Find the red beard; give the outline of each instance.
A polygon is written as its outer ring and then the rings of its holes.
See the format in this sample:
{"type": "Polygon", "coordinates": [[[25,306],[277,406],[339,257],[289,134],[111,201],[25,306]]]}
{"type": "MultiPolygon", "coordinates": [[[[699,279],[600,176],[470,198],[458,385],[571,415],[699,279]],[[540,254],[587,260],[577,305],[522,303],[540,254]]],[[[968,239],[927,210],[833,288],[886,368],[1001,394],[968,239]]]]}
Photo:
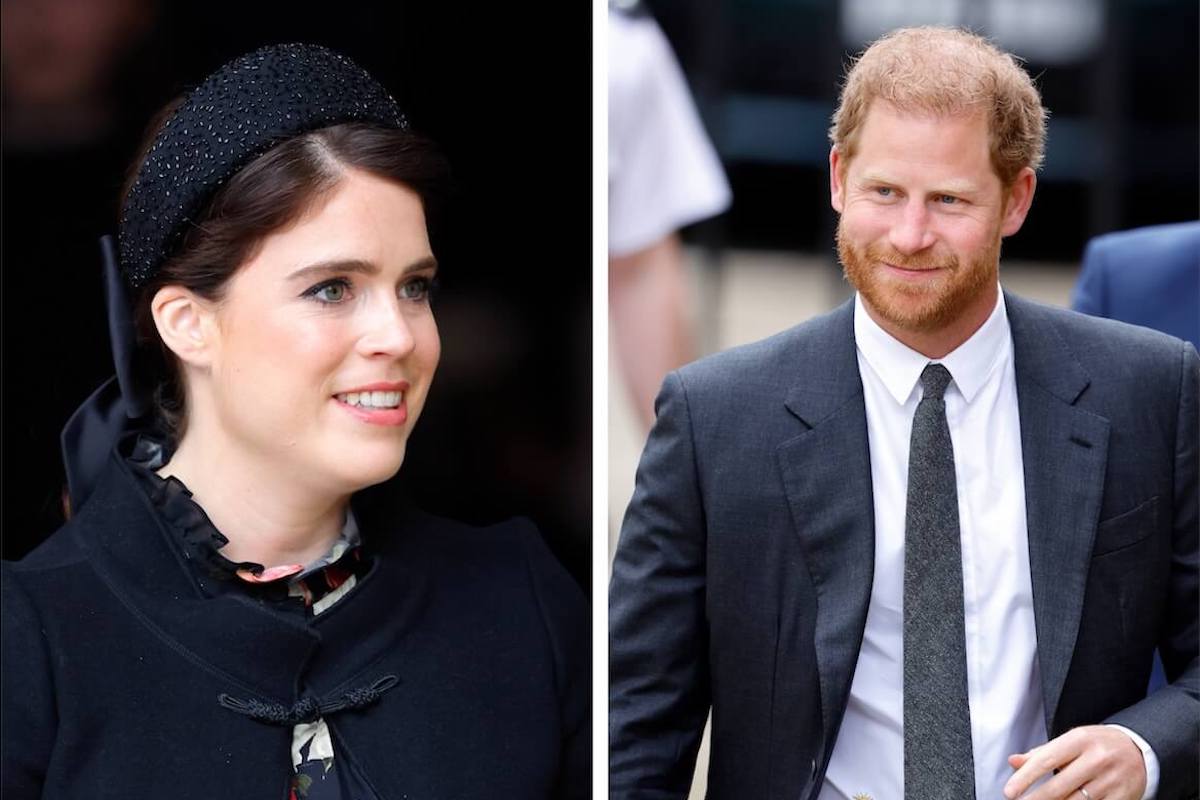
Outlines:
{"type": "Polygon", "coordinates": [[[845,277],[859,292],[870,307],[881,317],[899,329],[919,333],[933,332],[948,327],[978,296],[998,281],[998,263],[1001,239],[997,231],[992,245],[980,252],[966,265],[953,255],[942,256],[932,253],[907,257],[882,244],[872,243],[863,248],[850,241],[840,222],[837,234],[837,246],[845,277]],[[907,269],[940,269],[940,274],[921,281],[908,281],[887,273],[884,263],[907,269]]]}

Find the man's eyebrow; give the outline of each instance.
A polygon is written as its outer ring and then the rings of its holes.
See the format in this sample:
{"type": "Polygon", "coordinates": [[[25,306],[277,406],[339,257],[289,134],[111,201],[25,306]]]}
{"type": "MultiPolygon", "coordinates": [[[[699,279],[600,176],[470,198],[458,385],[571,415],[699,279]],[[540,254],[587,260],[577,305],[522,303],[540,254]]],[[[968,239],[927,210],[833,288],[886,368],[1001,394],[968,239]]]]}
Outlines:
{"type": "MultiPolygon", "coordinates": [[[[360,259],[332,259],[307,265],[292,272],[287,276],[287,280],[312,277],[317,275],[335,273],[356,273],[368,275],[378,274],[380,270],[379,266],[373,262],[360,259]]],[[[420,271],[437,270],[437,262],[433,255],[416,260],[403,268],[402,275],[420,271]]]]}
{"type": "Polygon", "coordinates": [[[939,185],[932,193],[936,194],[969,195],[979,194],[980,189],[974,182],[967,180],[951,180],[939,185]]]}
{"type": "MultiPolygon", "coordinates": [[[[951,179],[936,185],[935,189],[931,190],[931,194],[973,195],[980,193],[980,187],[970,180],[955,180],[951,179]]],[[[865,173],[860,176],[858,181],[860,185],[871,185],[900,186],[900,182],[893,176],[882,173],[865,173]]]]}
{"type": "Polygon", "coordinates": [[[885,173],[869,172],[864,172],[858,176],[858,183],[863,184],[875,184],[896,185],[897,181],[894,177],[885,173]]]}

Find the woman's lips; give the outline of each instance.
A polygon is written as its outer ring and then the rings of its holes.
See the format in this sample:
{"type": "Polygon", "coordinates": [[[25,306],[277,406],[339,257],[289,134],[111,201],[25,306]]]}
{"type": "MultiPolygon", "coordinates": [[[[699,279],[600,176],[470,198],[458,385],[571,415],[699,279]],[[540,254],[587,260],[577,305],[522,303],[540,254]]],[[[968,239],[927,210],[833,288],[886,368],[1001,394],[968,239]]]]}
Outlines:
{"type": "Polygon", "coordinates": [[[335,402],[361,421],[376,425],[391,426],[403,425],[407,419],[405,395],[410,385],[406,382],[376,382],[344,392],[337,393],[334,397],[335,402]]]}
{"type": "Polygon", "coordinates": [[[407,409],[405,403],[402,399],[397,407],[391,408],[375,408],[367,406],[352,405],[336,397],[333,399],[339,406],[358,419],[366,423],[385,426],[401,426],[407,421],[407,409]]]}

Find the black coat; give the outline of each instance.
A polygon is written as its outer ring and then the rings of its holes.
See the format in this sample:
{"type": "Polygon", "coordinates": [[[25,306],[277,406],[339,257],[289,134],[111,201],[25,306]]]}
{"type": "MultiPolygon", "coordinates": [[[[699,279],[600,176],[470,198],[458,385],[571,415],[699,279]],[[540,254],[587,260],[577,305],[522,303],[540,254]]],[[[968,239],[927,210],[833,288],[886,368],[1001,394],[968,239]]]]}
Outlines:
{"type": "Polygon", "coordinates": [[[391,674],[399,681],[372,704],[325,715],[339,760],[349,761],[382,798],[541,798],[590,796],[589,617],[583,596],[528,523],[510,522],[480,530],[408,510],[373,514],[356,501],[355,511],[374,565],[347,597],[321,615],[307,619],[244,594],[206,592],[204,575],[184,562],[181,549],[123,459],[115,455],[103,479],[79,514],[25,560],[3,565],[3,627],[2,790],[5,798],[286,798],[290,773],[291,725],[261,722],[219,705],[219,695],[292,707],[305,698],[329,702],[391,674]]]}

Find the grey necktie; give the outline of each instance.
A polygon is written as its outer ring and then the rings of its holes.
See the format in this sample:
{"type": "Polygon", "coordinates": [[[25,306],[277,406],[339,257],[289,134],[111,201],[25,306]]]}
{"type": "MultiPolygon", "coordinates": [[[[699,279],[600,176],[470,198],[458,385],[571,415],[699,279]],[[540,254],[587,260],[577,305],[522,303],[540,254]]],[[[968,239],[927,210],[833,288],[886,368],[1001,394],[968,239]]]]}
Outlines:
{"type": "Polygon", "coordinates": [[[904,759],[905,797],[909,800],[961,800],[975,798],[972,742],[967,687],[961,547],[953,447],[946,418],[943,395],[952,375],[940,364],[928,364],[920,377],[924,393],[915,413],[910,444],[906,516],[903,633],[904,689],[904,759]]]}

